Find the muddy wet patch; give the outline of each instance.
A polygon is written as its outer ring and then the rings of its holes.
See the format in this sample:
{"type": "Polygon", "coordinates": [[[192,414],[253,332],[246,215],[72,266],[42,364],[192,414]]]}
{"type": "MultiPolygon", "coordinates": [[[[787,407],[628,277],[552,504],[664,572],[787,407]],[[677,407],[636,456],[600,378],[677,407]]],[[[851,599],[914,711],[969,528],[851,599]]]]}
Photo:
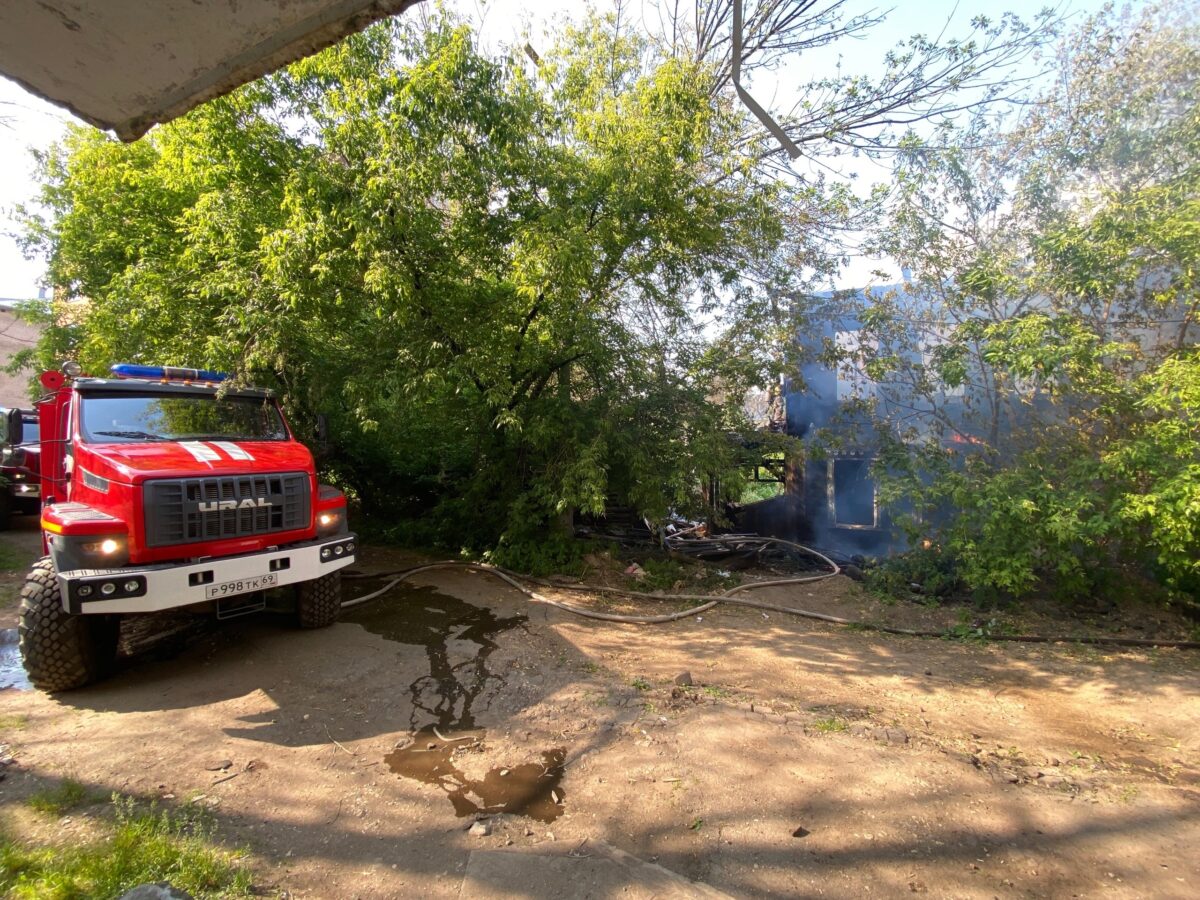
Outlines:
{"type": "Polygon", "coordinates": [[[529,762],[511,766],[496,766],[485,773],[482,778],[472,778],[458,765],[473,754],[484,752],[483,734],[444,739],[432,726],[420,731],[409,745],[395,750],[384,758],[393,773],[444,789],[458,817],[506,814],[525,816],[548,824],[562,814],[565,795],[560,785],[565,772],[565,747],[542,751],[540,762],[529,762]]]}
{"type": "Polygon", "coordinates": [[[16,628],[0,629],[0,690],[6,689],[31,690],[32,686],[28,679],[23,666],[19,650],[19,636],[16,628]]]}
{"type": "MultiPolygon", "coordinates": [[[[505,616],[429,588],[400,584],[378,599],[347,612],[342,618],[388,640],[425,648],[430,670],[407,686],[413,709],[411,724],[415,736],[384,758],[390,770],[402,777],[443,788],[457,816],[512,814],[550,823],[562,813],[565,796],[560,786],[565,770],[566,748],[552,748],[529,754],[541,760],[495,767],[473,779],[463,764],[486,752],[486,731],[478,726],[477,717],[488,710],[504,685],[504,677],[488,668],[488,660],[498,648],[498,636],[524,625],[525,615],[505,616]]],[[[388,579],[364,579],[348,582],[344,595],[347,601],[386,586],[388,579]]]]}
{"type": "MultiPolygon", "coordinates": [[[[410,725],[414,731],[436,724],[444,732],[474,729],[478,713],[487,709],[504,683],[502,678],[488,669],[487,660],[498,647],[497,636],[520,626],[527,620],[523,615],[500,617],[486,607],[477,606],[427,587],[416,587],[401,583],[378,599],[347,612],[341,621],[355,623],[372,633],[391,641],[424,647],[430,670],[407,686],[414,707],[410,725]]],[[[372,579],[352,582],[344,598],[348,600],[369,593],[388,583],[372,579]]]]}

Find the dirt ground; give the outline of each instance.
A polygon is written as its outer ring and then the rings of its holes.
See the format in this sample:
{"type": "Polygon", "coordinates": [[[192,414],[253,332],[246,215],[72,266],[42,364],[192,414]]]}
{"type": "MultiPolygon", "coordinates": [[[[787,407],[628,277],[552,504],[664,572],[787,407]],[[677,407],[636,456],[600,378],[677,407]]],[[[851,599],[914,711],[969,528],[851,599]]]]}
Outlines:
{"type": "MultiPolygon", "coordinates": [[[[104,796],[114,791],[211,808],[222,841],[249,848],[256,881],[267,895],[298,897],[620,896],[857,897],[921,894],[948,897],[1200,897],[1200,653],[1168,650],[1105,651],[1073,645],[980,644],[883,636],[730,606],[665,626],[643,627],[589,621],[537,604],[482,574],[430,572],[323,631],[302,632],[268,616],[233,621],[128,659],[117,676],[91,688],[54,697],[13,687],[0,691],[0,740],[15,759],[0,787],[0,825],[66,842],[87,831],[86,814],[41,820],[21,801],[38,788],[72,777],[104,796]],[[626,861],[619,879],[603,868],[616,857],[626,861]]],[[[839,613],[874,609],[856,585],[841,577],[809,586],[763,590],[761,599],[839,613]]],[[[368,550],[360,567],[376,571],[412,564],[411,556],[368,550]]],[[[2,538],[32,554],[34,534],[25,528],[2,538]]],[[[0,626],[13,626],[12,575],[0,587],[9,591],[0,626]]],[[[347,581],[348,598],[374,585],[347,581]]]]}

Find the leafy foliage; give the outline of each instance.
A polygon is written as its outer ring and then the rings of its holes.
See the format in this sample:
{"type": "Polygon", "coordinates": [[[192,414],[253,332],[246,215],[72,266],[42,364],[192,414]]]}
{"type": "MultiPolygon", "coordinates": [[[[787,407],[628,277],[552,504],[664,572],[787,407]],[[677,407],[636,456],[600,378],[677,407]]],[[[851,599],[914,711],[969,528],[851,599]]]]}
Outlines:
{"type": "Polygon", "coordinates": [[[27,216],[30,247],[47,252],[65,327],[50,331],[41,351],[44,363],[71,353],[93,372],[118,359],[224,368],[279,388],[300,423],[327,409],[338,441],[333,476],[354,490],[369,512],[403,523],[409,540],[483,548],[546,527],[571,507],[599,512],[613,493],[652,517],[699,505],[702,476],[735,464],[728,433],[744,426],[738,401],[745,386],[765,380],[763,360],[715,350],[705,333],[705,311],[722,304],[731,334],[760,288],[737,284],[744,267],[768,271],[784,235],[775,203],[785,188],[753,177],[737,109],[711,99],[704,65],[647,56],[644,41],[621,34],[600,17],[568,29],[534,75],[507,59],[480,54],[467,28],[441,17],[430,28],[384,24],[204,108],[128,147],[81,128],[43,157],[45,219],[27,216]],[[711,384],[722,383],[728,402],[712,402],[711,384]]]}
{"type": "MultiPolygon", "coordinates": [[[[379,532],[420,544],[495,551],[500,559],[540,566],[563,548],[533,552],[528,545],[575,509],[599,511],[612,496],[651,518],[710,507],[701,485],[719,484],[734,498],[746,483],[735,434],[748,428],[741,401],[748,388],[766,389],[772,407],[794,328],[782,303],[801,280],[835,272],[843,233],[861,222],[863,203],[823,174],[834,157],[897,152],[897,127],[936,121],[1020,89],[997,75],[1032,52],[1056,27],[1054,16],[974,18],[965,37],[914,35],[888,54],[878,79],[836,72],[809,84],[781,122],[814,164],[807,173],[780,170],[779,153],[732,91],[728,3],[664,8],[660,34],[631,31],[625,3],[564,28],[536,65],[480,51],[469,28],[439,12],[381,25],[199,109],[128,147],[82,128],[42,156],[41,209],[23,212],[27,249],[46,256],[56,298],[36,360],[46,366],[73,355],[94,372],[118,360],[215,367],[278,389],[301,433],[319,410],[329,413],[337,442],[325,476],[357,496],[379,532]]],[[[775,67],[788,55],[858,35],[882,22],[883,15],[848,16],[841,2],[749,3],[744,71],[775,67]]]]}
{"type": "Polygon", "coordinates": [[[913,538],[931,536],[970,587],[1018,596],[1047,585],[1073,598],[1119,588],[1131,577],[1153,572],[1171,589],[1195,591],[1200,573],[1200,535],[1195,524],[1200,495],[1200,427],[1195,319],[1200,293],[1200,31],[1180,3],[1129,15],[1106,10],[1085,22],[1061,48],[1059,83],[1022,120],[1004,130],[979,120],[959,135],[957,150],[936,152],[913,137],[899,172],[898,203],[878,247],[914,263],[919,273],[905,289],[880,297],[862,316],[868,337],[851,363],[865,368],[879,382],[874,411],[882,446],[879,464],[884,499],[905,516],[913,538]]]}

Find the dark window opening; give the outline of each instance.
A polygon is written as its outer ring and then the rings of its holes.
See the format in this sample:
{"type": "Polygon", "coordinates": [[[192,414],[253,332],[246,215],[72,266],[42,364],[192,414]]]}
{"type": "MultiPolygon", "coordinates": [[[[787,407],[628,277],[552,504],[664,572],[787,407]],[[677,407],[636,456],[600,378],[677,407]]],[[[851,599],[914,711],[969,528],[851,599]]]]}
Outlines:
{"type": "Polygon", "coordinates": [[[875,489],[874,484],[870,477],[870,459],[837,459],[831,463],[831,503],[835,525],[857,527],[875,527],[877,523],[875,489]]]}

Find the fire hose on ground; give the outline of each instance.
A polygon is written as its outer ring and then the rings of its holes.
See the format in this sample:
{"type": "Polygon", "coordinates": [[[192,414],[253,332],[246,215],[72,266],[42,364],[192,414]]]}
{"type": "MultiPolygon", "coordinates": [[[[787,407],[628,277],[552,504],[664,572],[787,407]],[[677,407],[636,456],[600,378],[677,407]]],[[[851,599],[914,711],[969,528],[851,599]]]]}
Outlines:
{"type": "MultiPolygon", "coordinates": [[[[947,638],[949,632],[903,628],[847,618],[736,596],[743,592],[765,588],[808,584],[833,578],[842,571],[839,565],[820,552],[796,543],[772,538],[763,538],[764,543],[785,546],[816,558],[830,570],[818,574],[751,582],[736,586],[720,594],[650,593],[598,585],[544,579],[518,573],[495,565],[454,560],[433,562],[406,569],[380,573],[356,573],[343,576],[352,579],[392,579],[377,590],[341,603],[343,609],[355,607],[379,598],[403,582],[421,573],[445,569],[462,569],[481,572],[508,584],[532,602],[550,606],[584,618],[617,623],[643,625],[663,624],[702,614],[722,604],[733,605],[796,616],[802,618],[879,633],[922,638],[947,638]],[[601,612],[552,599],[529,588],[527,583],[566,592],[594,594],[611,594],[636,599],[679,602],[697,602],[696,606],[663,615],[636,615],[601,612]]],[[[1170,640],[1100,636],[1061,636],[992,634],[986,640],[1038,644],[1071,643],[1105,646],[1200,649],[1200,641],[1170,640]]]]}

